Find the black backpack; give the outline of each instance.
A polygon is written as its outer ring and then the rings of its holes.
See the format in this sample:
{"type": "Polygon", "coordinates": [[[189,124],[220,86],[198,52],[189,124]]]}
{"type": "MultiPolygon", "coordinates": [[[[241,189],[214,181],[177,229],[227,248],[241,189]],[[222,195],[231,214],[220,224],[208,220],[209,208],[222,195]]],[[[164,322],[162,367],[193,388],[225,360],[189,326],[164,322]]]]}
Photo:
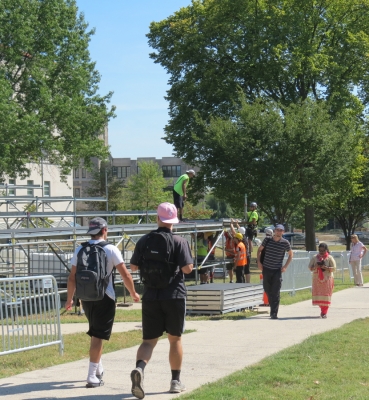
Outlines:
{"type": "Polygon", "coordinates": [[[176,269],[173,262],[174,244],[172,233],[160,231],[152,231],[146,237],[139,265],[140,269],[140,275],[142,283],[148,287],[158,289],[162,289],[168,286],[175,277],[176,269]]]}
{"type": "Polygon", "coordinates": [[[76,276],[76,297],[83,301],[95,301],[102,300],[105,294],[105,291],[108,285],[110,276],[113,271],[107,276],[107,256],[103,248],[110,243],[103,241],[96,244],[91,244],[87,242],[82,243],[82,247],[77,255],[76,276]]]}

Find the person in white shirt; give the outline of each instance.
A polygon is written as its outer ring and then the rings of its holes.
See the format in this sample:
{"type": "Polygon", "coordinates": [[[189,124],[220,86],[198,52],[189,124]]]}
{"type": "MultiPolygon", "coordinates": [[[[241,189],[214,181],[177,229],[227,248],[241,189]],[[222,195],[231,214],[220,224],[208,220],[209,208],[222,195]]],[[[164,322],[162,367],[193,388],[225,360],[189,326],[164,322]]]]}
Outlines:
{"type": "Polygon", "coordinates": [[[349,262],[351,265],[354,277],[354,282],[356,286],[363,286],[363,279],[361,269],[362,269],[361,260],[366,253],[367,249],[363,243],[359,241],[358,236],[354,233],[351,237],[351,241],[352,245],[351,248],[350,260],[349,262]]]}

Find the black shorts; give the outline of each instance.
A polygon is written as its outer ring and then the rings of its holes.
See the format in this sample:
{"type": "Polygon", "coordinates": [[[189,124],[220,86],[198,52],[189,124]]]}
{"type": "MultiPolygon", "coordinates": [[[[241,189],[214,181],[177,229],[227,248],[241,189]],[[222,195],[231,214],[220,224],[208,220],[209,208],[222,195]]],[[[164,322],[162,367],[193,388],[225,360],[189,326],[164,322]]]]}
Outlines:
{"type": "Polygon", "coordinates": [[[173,189],[173,199],[174,205],[175,205],[177,209],[182,209],[184,207],[184,203],[183,196],[182,196],[179,194],[173,189]]]}
{"type": "Polygon", "coordinates": [[[227,271],[233,270],[234,266],[234,258],[232,257],[228,258],[226,260],[226,267],[227,271]]]}
{"type": "Polygon", "coordinates": [[[87,333],[89,336],[107,340],[110,338],[114,321],[115,314],[116,308],[115,301],[105,294],[104,298],[99,301],[82,301],[84,311],[89,323],[89,329],[87,333]]]}
{"type": "Polygon", "coordinates": [[[185,299],[172,299],[170,300],[164,300],[142,301],[142,316],[143,338],[144,340],[148,340],[158,338],[162,336],[165,331],[170,335],[180,337],[184,331],[186,308],[185,299]]]}
{"type": "Polygon", "coordinates": [[[249,240],[254,240],[252,239],[257,237],[257,229],[255,228],[247,228],[246,231],[246,235],[249,240]]]}
{"type": "Polygon", "coordinates": [[[246,275],[250,274],[250,266],[248,265],[247,264],[244,268],[244,274],[246,275]]]}

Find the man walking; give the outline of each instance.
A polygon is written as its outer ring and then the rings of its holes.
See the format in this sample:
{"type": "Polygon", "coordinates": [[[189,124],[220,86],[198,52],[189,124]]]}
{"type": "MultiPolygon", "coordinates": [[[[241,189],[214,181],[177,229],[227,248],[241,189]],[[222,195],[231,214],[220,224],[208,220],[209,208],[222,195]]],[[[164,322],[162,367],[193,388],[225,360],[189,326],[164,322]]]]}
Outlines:
{"type": "Polygon", "coordinates": [[[73,302],[73,298],[76,288],[76,281],[77,265],[79,266],[82,261],[79,254],[87,245],[91,248],[98,245],[102,252],[106,253],[106,270],[108,281],[104,296],[101,300],[93,301],[89,301],[83,300],[83,307],[89,323],[89,329],[87,333],[91,338],[89,354],[90,360],[86,387],[90,388],[95,387],[102,386],[103,367],[101,358],[103,347],[103,340],[109,340],[111,333],[115,315],[115,293],[113,285],[112,273],[114,267],[118,270],[133,300],[137,302],[141,299],[135,290],[132,278],[125,265],[121,254],[117,247],[106,242],[108,229],[107,222],[103,219],[98,217],[92,219],[89,224],[89,228],[87,233],[91,235],[91,239],[77,248],[71,260],[72,268],[68,279],[67,290],[67,300],[65,307],[67,310],[72,308],[73,302]]]}
{"type": "MultiPolygon", "coordinates": [[[[166,330],[170,346],[169,355],[169,361],[172,375],[169,392],[178,394],[186,389],[180,378],[183,353],[181,339],[184,327],[186,308],[185,304],[186,292],[184,281],[184,273],[191,273],[193,266],[193,260],[189,245],[186,239],[172,234],[172,225],[178,222],[176,205],[168,203],[163,203],[158,206],[157,213],[157,219],[158,229],[142,237],[137,243],[130,264],[132,271],[140,269],[140,273],[144,280],[145,289],[142,299],[142,322],[143,340],[137,352],[136,367],[131,373],[132,393],[137,398],[141,399],[145,397],[143,382],[144,376],[144,370],[151,357],[159,338],[166,330]],[[151,247],[156,240],[157,234],[164,235],[171,244],[168,257],[172,270],[172,274],[166,283],[155,279],[156,286],[151,281],[150,275],[157,275],[155,271],[161,270],[160,265],[147,259],[149,258],[147,249],[151,247]]],[[[159,253],[153,247],[151,253],[159,253]]]]}
{"type": "Polygon", "coordinates": [[[191,169],[187,171],[186,172],[186,173],[180,176],[176,182],[173,189],[173,201],[177,209],[177,210],[179,221],[183,220],[182,212],[184,207],[184,202],[187,198],[186,190],[189,182],[189,179],[195,176],[195,171],[191,169]]]}
{"type": "Polygon", "coordinates": [[[265,238],[258,250],[257,257],[257,261],[259,270],[262,271],[263,277],[263,287],[268,297],[270,306],[270,315],[271,319],[278,319],[278,312],[280,300],[280,291],[282,283],[282,273],[285,272],[293,257],[293,253],[289,242],[281,236],[284,234],[284,225],[278,224],[275,228],[273,238],[265,238]],[[287,251],[288,255],[288,258],[285,264],[283,265],[284,256],[287,251]],[[263,262],[261,262],[260,257],[263,249],[265,249],[263,262]]]}
{"type": "Polygon", "coordinates": [[[349,262],[351,265],[354,277],[354,284],[357,286],[363,286],[363,282],[362,269],[361,261],[365,254],[366,254],[367,250],[366,246],[359,240],[357,234],[351,234],[351,244],[352,242],[350,257],[349,262]]]}

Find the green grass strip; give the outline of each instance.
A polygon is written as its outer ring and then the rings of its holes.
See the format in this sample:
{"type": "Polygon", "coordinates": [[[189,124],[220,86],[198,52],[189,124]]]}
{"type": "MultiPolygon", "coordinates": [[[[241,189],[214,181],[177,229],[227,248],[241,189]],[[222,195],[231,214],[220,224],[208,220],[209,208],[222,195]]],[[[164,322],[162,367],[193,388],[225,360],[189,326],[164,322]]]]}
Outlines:
{"type": "MultiPolygon", "coordinates": [[[[223,400],[270,400],[274,399],[293,400],[333,400],[350,399],[363,400],[369,398],[369,376],[368,372],[369,362],[368,332],[369,328],[369,319],[361,319],[345,325],[341,328],[310,337],[300,344],[287,349],[265,359],[259,363],[230,375],[214,383],[208,384],[195,391],[180,397],[184,400],[206,400],[210,399],[223,400]]],[[[271,334],[271,341],[276,340],[271,334]]],[[[247,357],[247,353],[243,356],[247,357]]]]}

